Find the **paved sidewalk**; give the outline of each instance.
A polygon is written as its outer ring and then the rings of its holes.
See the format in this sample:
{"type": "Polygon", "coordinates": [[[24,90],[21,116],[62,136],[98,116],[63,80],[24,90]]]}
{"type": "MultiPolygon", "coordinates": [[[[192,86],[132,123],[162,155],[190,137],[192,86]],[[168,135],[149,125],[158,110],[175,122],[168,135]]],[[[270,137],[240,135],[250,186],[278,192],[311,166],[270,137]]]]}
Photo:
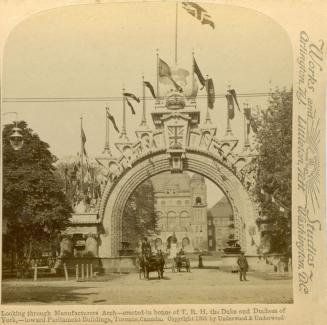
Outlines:
{"type": "Polygon", "coordinates": [[[249,282],[240,282],[238,274],[222,272],[216,269],[193,269],[191,273],[172,273],[169,269],[165,272],[164,279],[158,280],[155,273],[151,273],[151,280],[140,280],[136,273],[118,275],[114,274],[106,276],[101,276],[91,281],[79,282],[72,280],[67,281],[54,279],[50,280],[42,279],[36,282],[29,280],[5,280],[2,284],[2,303],[11,304],[176,304],[180,303],[189,304],[259,303],[292,303],[292,279],[267,280],[248,274],[249,282]]]}

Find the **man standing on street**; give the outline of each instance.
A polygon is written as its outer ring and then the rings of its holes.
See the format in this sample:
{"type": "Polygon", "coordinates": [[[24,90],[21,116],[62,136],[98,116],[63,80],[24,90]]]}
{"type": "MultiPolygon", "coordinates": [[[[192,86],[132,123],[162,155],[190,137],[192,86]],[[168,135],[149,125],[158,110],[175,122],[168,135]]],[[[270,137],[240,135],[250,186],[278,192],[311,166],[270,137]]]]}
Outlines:
{"type": "Polygon", "coordinates": [[[237,261],[237,263],[239,267],[240,277],[240,281],[243,281],[244,278],[244,281],[249,281],[246,278],[246,273],[248,269],[248,263],[243,251],[237,261]]]}

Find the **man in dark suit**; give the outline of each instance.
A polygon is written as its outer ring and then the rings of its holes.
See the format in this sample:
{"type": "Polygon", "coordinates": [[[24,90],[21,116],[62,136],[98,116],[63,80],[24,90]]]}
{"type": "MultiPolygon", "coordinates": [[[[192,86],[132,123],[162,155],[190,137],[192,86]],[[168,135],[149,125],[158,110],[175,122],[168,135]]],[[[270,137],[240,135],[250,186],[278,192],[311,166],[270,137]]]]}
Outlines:
{"type": "Polygon", "coordinates": [[[241,281],[248,281],[246,278],[246,273],[248,269],[248,263],[243,251],[241,254],[238,259],[237,261],[238,267],[239,265],[240,281],[241,281]]]}
{"type": "Polygon", "coordinates": [[[142,253],[147,256],[151,256],[151,246],[146,237],[145,236],[142,242],[142,253]]]}

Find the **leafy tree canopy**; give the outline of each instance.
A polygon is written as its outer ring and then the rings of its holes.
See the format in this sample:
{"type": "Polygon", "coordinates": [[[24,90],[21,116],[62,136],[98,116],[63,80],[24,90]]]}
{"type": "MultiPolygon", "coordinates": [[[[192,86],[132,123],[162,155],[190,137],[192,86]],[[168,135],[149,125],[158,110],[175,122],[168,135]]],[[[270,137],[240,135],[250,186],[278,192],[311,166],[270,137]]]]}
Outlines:
{"type": "Polygon", "coordinates": [[[264,223],[270,223],[272,231],[269,233],[270,239],[271,251],[281,253],[288,252],[291,240],[290,217],[291,219],[292,167],[292,92],[284,90],[280,91],[277,90],[271,97],[267,111],[263,112],[258,122],[259,126],[257,136],[260,154],[257,164],[258,170],[256,189],[257,196],[261,207],[262,213],[265,217],[264,223]],[[286,210],[283,212],[279,211],[281,206],[286,210]],[[261,194],[263,189],[266,195],[261,194]]]}
{"type": "Polygon", "coordinates": [[[123,226],[124,240],[134,245],[137,245],[137,241],[141,239],[145,236],[150,236],[156,232],[157,224],[157,217],[155,213],[154,202],[154,191],[151,179],[143,183],[137,187],[128,200],[124,210],[123,226]]]}
{"type": "MultiPolygon", "coordinates": [[[[53,165],[57,158],[49,152],[49,145],[41,140],[37,134],[27,126],[26,122],[22,121],[18,123],[24,140],[24,146],[16,152],[9,143],[9,136],[13,133],[12,128],[15,126],[11,124],[5,126],[3,132],[3,218],[7,224],[7,234],[4,243],[4,249],[16,248],[16,253],[22,255],[26,255],[25,246],[35,242],[47,241],[68,225],[71,212],[71,208],[62,190],[62,184],[58,178],[54,174],[55,169],[53,165]]],[[[31,249],[28,254],[31,255],[31,249]]]]}

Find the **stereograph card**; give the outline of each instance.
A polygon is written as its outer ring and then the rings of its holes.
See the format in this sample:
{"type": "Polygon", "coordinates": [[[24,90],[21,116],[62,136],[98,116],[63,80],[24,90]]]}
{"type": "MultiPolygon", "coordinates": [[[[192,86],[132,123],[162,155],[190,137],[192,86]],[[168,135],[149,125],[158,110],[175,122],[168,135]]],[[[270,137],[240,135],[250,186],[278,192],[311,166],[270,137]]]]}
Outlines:
{"type": "Polygon", "coordinates": [[[0,2],[1,78],[1,186],[2,192],[1,295],[0,322],[4,324],[266,324],[325,324],[327,316],[325,181],[325,116],[326,98],[327,4],[323,1],[261,1],[257,0],[177,1],[42,0],[4,1],[0,2]]]}

